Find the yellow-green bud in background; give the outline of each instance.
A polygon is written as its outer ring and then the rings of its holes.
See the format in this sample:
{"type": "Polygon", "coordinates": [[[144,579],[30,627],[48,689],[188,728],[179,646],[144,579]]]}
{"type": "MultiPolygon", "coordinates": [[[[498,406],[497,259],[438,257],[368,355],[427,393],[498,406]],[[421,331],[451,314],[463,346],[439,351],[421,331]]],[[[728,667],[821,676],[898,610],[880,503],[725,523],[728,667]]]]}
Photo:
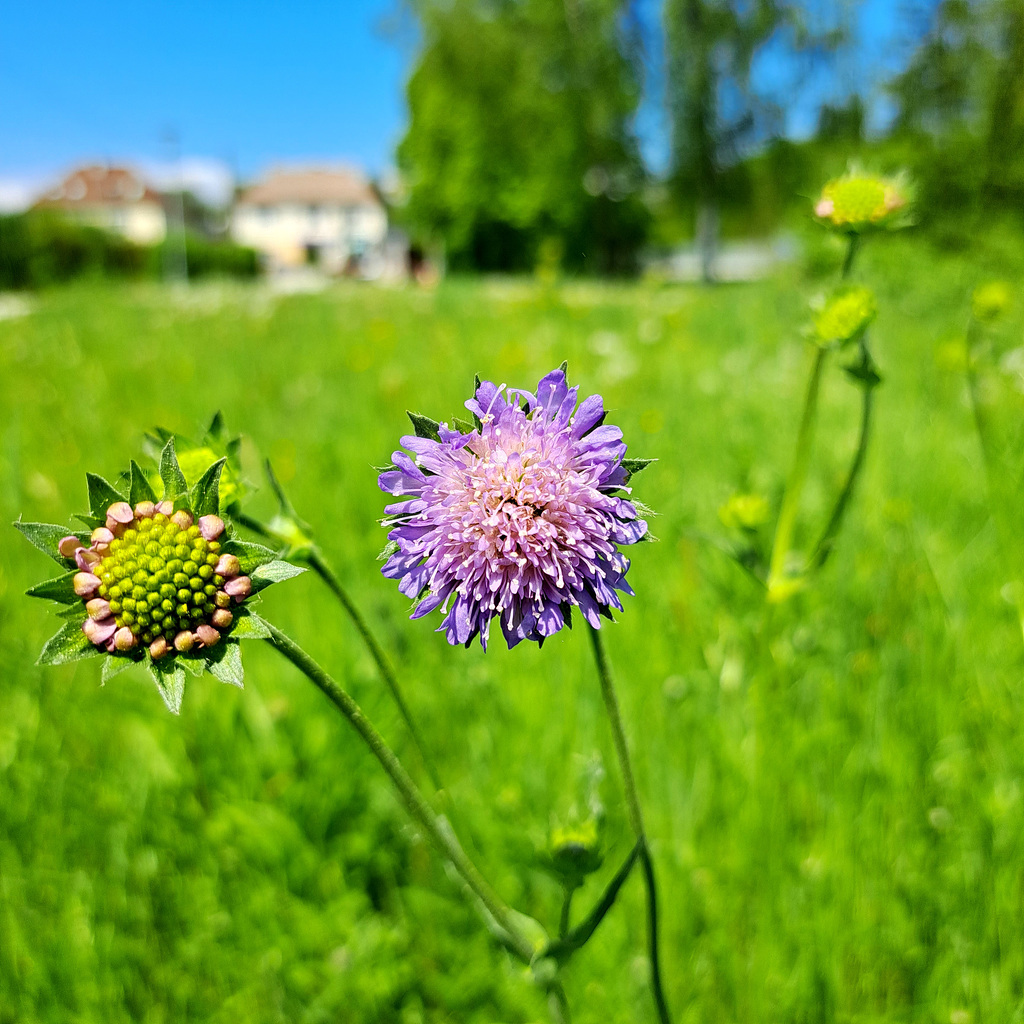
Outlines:
{"type": "Polygon", "coordinates": [[[997,320],[1006,313],[1012,302],[1012,292],[1011,287],[1007,282],[999,280],[982,283],[973,291],[971,306],[973,316],[980,322],[990,323],[997,320]]]}
{"type": "Polygon", "coordinates": [[[814,316],[813,327],[815,340],[822,345],[843,344],[855,338],[866,329],[877,314],[877,303],[871,290],[862,286],[844,286],[829,295],[814,316]]]}
{"type": "Polygon", "coordinates": [[[768,501],[760,494],[734,493],[718,510],[719,519],[726,528],[753,531],[770,519],[770,509],[768,501]]]}
{"type": "Polygon", "coordinates": [[[555,827],[551,830],[548,847],[547,862],[552,872],[566,885],[574,888],[581,885],[586,876],[598,870],[603,862],[599,821],[592,817],[576,824],[555,827]]]}
{"type": "Polygon", "coordinates": [[[857,232],[872,228],[900,226],[905,219],[911,199],[910,189],[903,177],[889,178],[852,171],[828,182],[814,206],[814,214],[821,221],[846,232],[857,232]]]}

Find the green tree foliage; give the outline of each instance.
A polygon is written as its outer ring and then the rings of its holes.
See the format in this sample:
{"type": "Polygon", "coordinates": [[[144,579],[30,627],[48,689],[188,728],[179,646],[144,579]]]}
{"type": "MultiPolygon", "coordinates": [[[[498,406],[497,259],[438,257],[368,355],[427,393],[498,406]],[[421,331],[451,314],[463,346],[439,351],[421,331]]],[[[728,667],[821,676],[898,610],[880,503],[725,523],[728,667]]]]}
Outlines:
{"type": "Polygon", "coordinates": [[[410,124],[397,156],[410,189],[404,219],[426,241],[443,243],[450,266],[456,269],[513,270],[533,266],[541,247],[561,249],[564,264],[574,269],[599,273],[629,270],[645,231],[646,213],[639,196],[644,174],[629,123],[640,99],[639,73],[620,0],[411,0],[422,31],[422,50],[408,86],[410,124]]]}
{"type": "Polygon", "coordinates": [[[935,208],[961,208],[992,200],[1019,208],[1024,197],[1024,0],[943,0],[936,8],[925,37],[906,71],[897,78],[891,88],[900,106],[896,132],[917,141],[919,172],[927,204],[935,208]]]}
{"type": "MultiPolygon", "coordinates": [[[[758,93],[751,80],[752,65],[759,52],[772,42],[785,45],[795,68],[803,58],[816,59],[832,55],[844,38],[839,24],[814,24],[822,20],[813,3],[791,0],[666,0],[663,11],[668,73],[668,101],[672,130],[671,188],[676,202],[695,209],[705,279],[710,278],[721,203],[736,189],[737,175],[731,172],[755,145],[769,139],[778,129],[778,107],[769,97],[758,93]]],[[[849,5],[839,6],[830,15],[831,22],[849,5]]]]}

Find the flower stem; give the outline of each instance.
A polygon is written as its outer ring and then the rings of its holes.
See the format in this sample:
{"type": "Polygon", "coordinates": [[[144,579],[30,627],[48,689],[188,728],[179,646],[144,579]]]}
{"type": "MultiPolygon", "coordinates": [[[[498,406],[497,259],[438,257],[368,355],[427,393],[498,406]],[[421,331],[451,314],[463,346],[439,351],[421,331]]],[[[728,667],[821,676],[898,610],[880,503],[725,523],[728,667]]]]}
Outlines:
{"type": "Polygon", "coordinates": [[[519,928],[509,907],[501,900],[468,857],[450,829],[439,820],[395,755],[349,694],[297,644],[272,624],[266,623],[271,635],[268,641],[319,688],[345,716],[367,745],[395,786],[410,815],[422,827],[437,849],[449,862],[503,932],[509,948],[525,963],[531,962],[535,952],[534,946],[519,928]]]}
{"type": "Polygon", "coordinates": [[[575,887],[567,886],[564,891],[563,901],[560,915],[560,919],[558,935],[560,940],[563,940],[569,935],[571,908],[575,887]]]}
{"type": "Polygon", "coordinates": [[[349,616],[375,663],[392,697],[413,740],[420,758],[435,790],[440,791],[444,789],[431,757],[427,753],[426,746],[405,700],[392,665],[357,607],[343,587],[337,575],[323,557],[320,549],[314,546],[307,560],[309,566],[318,575],[337,598],[349,616]]]}
{"type": "MultiPolygon", "coordinates": [[[[405,700],[395,672],[385,653],[356,605],[341,583],[340,579],[324,557],[318,546],[314,545],[306,556],[297,557],[296,561],[304,561],[321,579],[339,601],[351,620],[370,654],[396,705],[416,747],[417,752],[435,790],[439,792],[444,789],[432,758],[428,755],[422,737],[405,700]]],[[[241,513],[235,516],[239,523],[265,539],[277,542],[279,538],[261,521],[241,513]]]]}
{"type": "Polygon", "coordinates": [[[848,235],[848,245],[841,271],[841,280],[845,280],[850,276],[855,259],[860,247],[860,236],[854,232],[848,235]]]}
{"type": "Polygon", "coordinates": [[[778,589],[784,578],[786,562],[790,551],[800,499],[806,477],[814,431],[821,378],[827,355],[827,349],[819,346],[816,351],[805,399],[791,471],[785,490],[775,534],[769,567],[768,585],[770,601],[774,590],[778,596],[778,589]]]}
{"type": "MultiPolygon", "coordinates": [[[[874,380],[867,380],[860,382],[863,389],[860,426],[858,442],[843,488],[837,500],[828,524],[817,544],[809,565],[810,570],[820,569],[828,559],[832,551],[865,458],[870,438],[874,392],[878,378],[874,380]]],[[[860,345],[863,365],[870,366],[871,362],[865,340],[861,338],[860,345]]]]}
{"type": "Polygon", "coordinates": [[[662,986],[658,929],[658,902],[655,874],[644,827],[642,814],[618,702],[607,657],[599,631],[591,626],[588,631],[591,639],[603,697],[610,724],[626,797],[628,819],[636,840],[637,853],[642,866],[647,896],[648,936],[652,988],[660,1024],[670,1024],[670,1018],[662,986]]]}

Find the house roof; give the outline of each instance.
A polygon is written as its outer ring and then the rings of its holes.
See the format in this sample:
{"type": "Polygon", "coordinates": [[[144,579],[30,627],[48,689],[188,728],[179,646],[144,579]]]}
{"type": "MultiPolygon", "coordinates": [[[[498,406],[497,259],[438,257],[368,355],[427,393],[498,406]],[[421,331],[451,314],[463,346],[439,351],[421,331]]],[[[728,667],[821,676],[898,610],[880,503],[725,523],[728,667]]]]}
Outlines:
{"type": "Polygon", "coordinates": [[[238,205],[270,205],[284,203],[358,205],[368,204],[379,205],[380,201],[368,180],[360,173],[354,170],[303,169],[299,170],[284,170],[272,172],[262,181],[245,190],[238,199],[238,205]]]}
{"type": "Polygon", "coordinates": [[[63,179],[61,183],[42,196],[36,205],[41,206],[69,208],[100,205],[119,205],[146,202],[161,203],[161,195],[151,188],[133,171],[124,167],[88,166],[76,170],[63,179]]]}

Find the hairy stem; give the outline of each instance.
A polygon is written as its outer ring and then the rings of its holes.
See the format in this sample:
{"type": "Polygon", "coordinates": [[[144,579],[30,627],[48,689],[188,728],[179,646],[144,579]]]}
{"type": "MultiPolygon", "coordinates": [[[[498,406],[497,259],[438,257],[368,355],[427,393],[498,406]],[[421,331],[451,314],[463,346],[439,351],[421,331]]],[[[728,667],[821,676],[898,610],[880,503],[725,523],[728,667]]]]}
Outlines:
{"type": "Polygon", "coordinates": [[[272,624],[266,623],[271,635],[268,641],[319,688],[344,715],[369,748],[393,783],[411,816],[421,826],[440,853],[447,859],[507,938],[507,945],[523,962],[530,963],[535,951],[534,947],[518,926],[509,907],[501,900],[465,853],[450,828],[436,818],[433,811],[395,755],[349,694],[297,644],[272,624]]]}
{"type": "MultiPolygon", "coordinates": [[[[379,673],[386,685],[416,746],[417,752],[435,790],[441,792],[444,788],[432,759],[428,754],[420,732],[406,702],[393,667],[357,606],[343,586],[336,573],[326,560],[318,547],[314,545],[308,555],[297,559],[304,562],[317,574],[338,600],[350,618],[376,665],[379,673]]],[[[273,541],[278,539],[265,524],[242,513],[235,516],[239,523],[263,538],[273,541]]]]}
{"type": "Polygon", "coordinates": [[[644,827],[642,813],[624,730],[617,696],[614,686],[609,665],[599,631],[590,626],[588,631],[591,639],[603,697],[610,724],[626,797],[628,819],[636,840],[637,852],[643,871],[647,896],[648,936],[652,988],[660,1024],[670,1024],[670,1018],[662,986],[659,947],[658,922],[658,901],[655,874],[644,827]]]}
{"type": "Polygon", "coordinates": [[[806,476],[814,433],[821,379],[828,351],[823,347],[817,347],[805,398],[804,406],[795,449],[793,463],[786,486],[775,534],[769,567],[768,586],[771,600],[772,590],[780,585],[785,575],[786,562],[790,551],[800,499],[806,476]]]}

